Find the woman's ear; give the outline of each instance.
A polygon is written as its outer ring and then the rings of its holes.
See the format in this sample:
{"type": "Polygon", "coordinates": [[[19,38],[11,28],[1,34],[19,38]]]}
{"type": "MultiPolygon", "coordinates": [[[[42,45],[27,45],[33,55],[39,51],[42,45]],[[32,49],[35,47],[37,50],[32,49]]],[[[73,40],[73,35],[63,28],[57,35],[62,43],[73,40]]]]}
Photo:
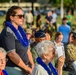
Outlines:
{"type": "Polygon", "coordinates": [[[10,19],[13,20],[13,16],[10,16],[10,19]]]}
{"type": "Polygon", "coordinates": [[[46,54],[42,54],[42,58],[46,59],[47,57],[47,55],[46,54]]]}

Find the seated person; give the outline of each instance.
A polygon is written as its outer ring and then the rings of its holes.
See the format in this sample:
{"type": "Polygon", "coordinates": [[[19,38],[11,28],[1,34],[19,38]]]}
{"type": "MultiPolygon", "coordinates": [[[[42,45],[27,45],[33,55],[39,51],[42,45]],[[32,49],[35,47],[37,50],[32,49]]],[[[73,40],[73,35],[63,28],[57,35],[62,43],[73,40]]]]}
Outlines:
{"type": "Polygon", "coordinates": [[[57,54],[57,58],[56,56],[54,63],[55,61],[55,66],[56,66],[58,71],[58,75],[62,75],[64,63],[65,61],[65,52],[63,42],[62,44],[63,34],[61,32],[57,32],[55,35],[55,38],[54,43],[56,50],[57,54]]]}
{"type": "Polygon", "coordinates": [[[2,48],[0,46],[0,75],[8,75],[8,73],[4,70],[6,65],[6,51],[2,48]]]}
{"type": "MultiPolygon", "coordinates": [[[[73,34],[72,38],[73,36],[73,42],[67,45],[66,52],[66,63],[67,69],[68,67],[70,71],[75,71],[72,73],[76,72],[76,33],[73,33],[73,34]]],[[[75,75],[76,75],[76,74],[75,73],[75,75]]]]}
{"type": "Polygon", "coordinates": [[[37,52],[39,56],[36,60],[37,62],[37,64],[35,64],[32,74],[33,75],[53,75],[51,74],[55,75],[59,75],[58,74],[56,70],[51,63],[51,62],[53,59],[55,55],[55,49],[53,43],[50,41],[46,40],[44,41],[43,41],[37,44],[36,47],[37,52]]]}
{"type": "Polygon", "coordinates": [[[35,46],[36,48],[36,46],[39,42],[44,41],[46,36],[44,31],[40,30],[36,31],[34,35],[35,39],[35,43],[34,41],[31,45],[31,52],[33,57],[34,63],[36,63],[36,59],[38,56],[37,52],[35,46]]]}
{"type": "Polygon", "coordinates": [[[46,29],[44,31],[46,35],[45,39],[50,41],[51,39],[52,41],[52,32],[50,30],[46,29]]]}

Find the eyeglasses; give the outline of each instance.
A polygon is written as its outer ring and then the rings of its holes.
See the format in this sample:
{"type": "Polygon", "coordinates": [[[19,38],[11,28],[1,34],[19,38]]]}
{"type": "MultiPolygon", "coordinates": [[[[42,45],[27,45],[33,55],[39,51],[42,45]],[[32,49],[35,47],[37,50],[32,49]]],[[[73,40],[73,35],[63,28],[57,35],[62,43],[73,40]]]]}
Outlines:
{"type": "Polygon", "coordinates": [[[19,20],[20,19],[25,17],[24,13],[23,15],[21,14],[19,15],[11,15],[14,16],[18,16],[19,20]]]}

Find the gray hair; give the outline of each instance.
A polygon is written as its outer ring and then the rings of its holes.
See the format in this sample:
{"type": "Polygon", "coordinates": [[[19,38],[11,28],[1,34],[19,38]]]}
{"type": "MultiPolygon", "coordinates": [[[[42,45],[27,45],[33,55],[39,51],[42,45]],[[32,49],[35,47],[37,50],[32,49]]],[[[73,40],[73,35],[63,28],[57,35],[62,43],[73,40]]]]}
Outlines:
{"type": "Polygon", "coordinates": [[[46,40],[45,41],[39,42],[36,46],[36,50],[39,56],[41,57],[43,53],[44,54],[48,54],[50,49],[48,48],[51,47],[55,49],[53,42],[46,40]]]}
{"type": "Polygon", "coordinates": [[[0,54],[2,51],[5,55],[5,57],[7,53],[6,52],[4,49],[5,48],[0,47],[0,54]]]}

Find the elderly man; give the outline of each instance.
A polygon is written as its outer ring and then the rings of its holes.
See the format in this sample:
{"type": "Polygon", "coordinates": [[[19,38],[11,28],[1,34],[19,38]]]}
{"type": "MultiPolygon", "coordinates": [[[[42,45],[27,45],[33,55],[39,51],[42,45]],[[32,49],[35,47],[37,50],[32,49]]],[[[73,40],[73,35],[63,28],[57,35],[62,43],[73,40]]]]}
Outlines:
{"type": "Polygon", "coordinates": [[[6,51],[2,48],[0,46],[0,75],[8,75],[8,73],[4,70],[6,65],[6,51]]]}
{"type": "Polygon", "coordinates": [[[35,38],[35,42],[31,44],[31,50],[34,62],[35,63],[36,63],[36,59],[38,56],[37,52],[35,48],[36,45],[40,42],[44,40],[45,40],[46,34],[45,36],[45,32],[41,30],[37,30],[39,31],[36,31],[34,35],[35,38]]]}
{"type": "Polygon", "coordinates": [[[37,65],[36,63],[35,66],[33,70],[32,75],[53,75],[51,74],[55,75],[58,75],[57,70],[56,72],[55,66],[54,68],[51,62],[53,59],[55,55],[55,49],[53,43],[50,41],[44,40],[46,41],[43,41],[37,44],[36,46],[36,50],[39,56],[36,60],[37,61],[37,65]]]}

